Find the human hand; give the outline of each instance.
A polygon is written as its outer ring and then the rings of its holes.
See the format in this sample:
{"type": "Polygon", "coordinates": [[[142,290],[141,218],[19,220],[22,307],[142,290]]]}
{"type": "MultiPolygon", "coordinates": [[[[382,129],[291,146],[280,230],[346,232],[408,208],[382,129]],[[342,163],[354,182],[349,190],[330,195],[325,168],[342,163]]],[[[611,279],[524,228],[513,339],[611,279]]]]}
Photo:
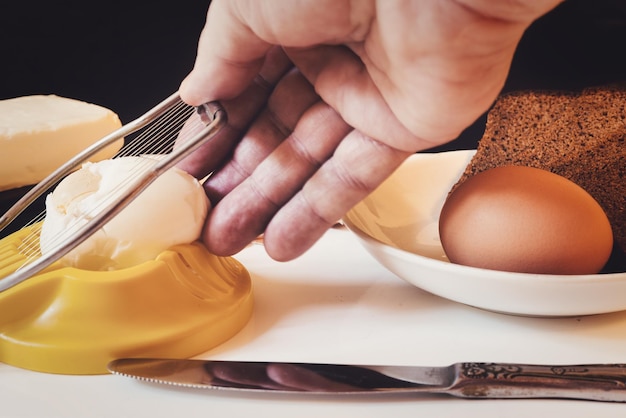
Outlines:
{"type": "Polygon", "coordinates": [[[202,239],[215,254],[234,254],[263,231],[267,252],[279,261],[294,258],[311,246],[343,214],[381,183],[409,154],[452,140],[491,105],[504,84],[515,48],[528,24],[557,5],[561,0],[494,2],[479,0],[452,1],[367,1],[355,2],[331,0],[254,2],[214,0],[209,10],[194,69],[180,87],[181,98],[194,106],[212,100],[223,100],[230,116],[230,125],[220,137],[181,165],[198,176],[213,173],[204,185],[215,206],[206,223],[202,239]],[[273,45],[280,45],[288,55],[288,59],[273,45]],[[292,62],[299,71],[290,70],[292,62]],[[265,104],[273,85],[275,89],[265,104]]]}

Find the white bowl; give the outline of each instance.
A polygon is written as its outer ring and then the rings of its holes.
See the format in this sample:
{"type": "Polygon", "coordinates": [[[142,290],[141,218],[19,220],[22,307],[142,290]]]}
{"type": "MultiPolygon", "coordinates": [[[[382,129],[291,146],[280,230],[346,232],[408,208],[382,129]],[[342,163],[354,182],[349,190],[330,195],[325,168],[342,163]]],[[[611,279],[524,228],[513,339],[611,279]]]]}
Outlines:
{"type": "Polygon", "coordinates": [[[469,162],[475,150],[413,155],[384,183],[369,196],[353,208],[344,218],[346,225],[357,237],[370,254],[389,270],[408,282],[430,293],[461,303],[488,310],[519,315],[542,316],[574,316],[605,313],[626,310],[626,273],[583,275],[553,275],[514,273],[463,266],[449,262],[439,241],[438,222],[440,210],[449,191],[469,162]]]}

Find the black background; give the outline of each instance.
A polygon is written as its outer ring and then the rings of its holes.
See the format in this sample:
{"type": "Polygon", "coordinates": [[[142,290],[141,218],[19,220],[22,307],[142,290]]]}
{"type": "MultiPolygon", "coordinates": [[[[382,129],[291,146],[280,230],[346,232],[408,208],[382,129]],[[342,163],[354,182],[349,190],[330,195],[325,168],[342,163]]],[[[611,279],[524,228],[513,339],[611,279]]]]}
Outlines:
{"type": "Polygon", "coordinates": [[[198,38],[204,23],[208,6],[208,0],[162,1],[119,1],[51,0],[13,1],[3,0],[0,12],[0,99],[35,94],[55,94],[96,103],[110,108],[120,115],[123,123],[129,122],[178,89],[180,82],[191,69],[194,61],[198,38]]]}
{"type": "MultiPolygon", "coordinates": [[[[191,69],[194,61],[198,37],[205,21],[209,0],[162,1],[131,0],[125,1],[115,0],[94,2],[82,0],[55,0],[5,1],[0,5],[0,99],[33,94],[54,94],[80,99],[109,107],[119,114],[124,124],[133,119],[176,90],[180,82],[191,69]]],[[[528,30],[517,51],[505,91],[529,89],[571,89],[623,80],[626,76],[625,54],[626,34],[626,3],[622,0],[569,0],[538,21],[528,30]]]]}

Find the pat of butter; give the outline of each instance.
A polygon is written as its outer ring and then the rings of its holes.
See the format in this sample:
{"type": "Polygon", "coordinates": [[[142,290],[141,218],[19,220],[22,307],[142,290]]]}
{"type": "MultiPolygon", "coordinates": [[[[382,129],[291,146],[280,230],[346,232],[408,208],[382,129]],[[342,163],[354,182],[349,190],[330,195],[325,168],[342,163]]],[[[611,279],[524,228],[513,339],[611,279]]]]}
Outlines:
{"type": "MultiPolygon", "coordinates": [[[[122,126],[119,117],[114,112],[104,107],[72,99],[51,95],[35,95],[15,98],[0,101],[0,191],[38,183],[68,160],[98,140],[122,126]]],[[[123,138],[94,155],[89,161],[99,161],[113,156],[123,145],[123,138]]]]}

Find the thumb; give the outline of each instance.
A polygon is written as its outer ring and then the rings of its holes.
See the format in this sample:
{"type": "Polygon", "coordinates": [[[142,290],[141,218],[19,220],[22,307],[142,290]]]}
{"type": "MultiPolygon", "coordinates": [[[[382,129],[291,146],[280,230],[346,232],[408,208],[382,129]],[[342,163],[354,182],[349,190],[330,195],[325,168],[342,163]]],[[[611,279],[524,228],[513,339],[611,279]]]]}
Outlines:
{"type": "Polygon", "coordinates": [[[247,87],[258,72],[271,45],[260,38],[251,30],[241,14],[237,13],[236,7],[237,1],[220,1],[214,0],[208,9],[206,24],[200,36],[197,55],[193,70],[183,81],[179,89],[182,100],[191,105],[196,106],[213,100],[224,99],[230,99],[237,96],[247,87]]]}

